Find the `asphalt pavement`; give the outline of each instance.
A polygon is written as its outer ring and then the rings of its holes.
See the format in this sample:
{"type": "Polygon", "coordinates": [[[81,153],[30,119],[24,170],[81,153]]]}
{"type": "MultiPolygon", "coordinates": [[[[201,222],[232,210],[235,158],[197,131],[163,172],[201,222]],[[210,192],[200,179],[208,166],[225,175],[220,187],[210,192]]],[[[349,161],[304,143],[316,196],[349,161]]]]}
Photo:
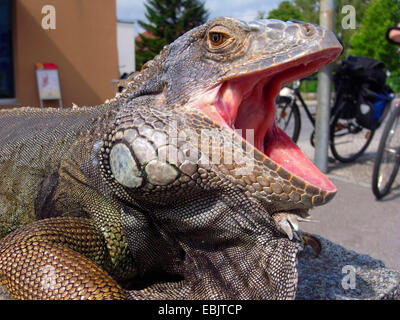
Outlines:
{"type": "MultiPolygon", "coordinates": [[[[314,223],[310,222],[301,224],[301,229],[312,233],[318,234],[338,244],[362,254],[367,254],[374,258],[382,260],[388,268],[400,270],[400,173],[398,174],[391,193],[378,202],[373,195],[371,185],[373,166],[377,149],[384,126],[384,122],[375,135],[370,145],[363,156],[354,162],[346,164],[341,163],[334,159],[329,150],[328,176],[337,187],[338,192],[334,199],[325,206],[317,207],[310,212],[313,218],[320,221],[314,223]]],[[[310,144],[310,136],[313,128],[302,110],[302,127],[298,145],[310,159],[314,159],[314,149],[310,144]]]]}

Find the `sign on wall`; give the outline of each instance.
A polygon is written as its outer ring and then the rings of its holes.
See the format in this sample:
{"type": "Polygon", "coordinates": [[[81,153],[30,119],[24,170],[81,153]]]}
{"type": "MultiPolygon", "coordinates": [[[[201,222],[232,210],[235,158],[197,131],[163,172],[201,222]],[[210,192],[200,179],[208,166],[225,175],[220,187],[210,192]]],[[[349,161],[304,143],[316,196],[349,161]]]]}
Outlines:
{"type": "Polygon", "coordinates": [[[43,107],[43,100],[59,100],[59,107],[62,107],[62,102],[60,85],[58,73],[58,68],[56,64],[50,63],[37,63],[35,67],[36,71],[36,76],[37,80],[39,97],[40,101],[40,106],[43,107]]]}

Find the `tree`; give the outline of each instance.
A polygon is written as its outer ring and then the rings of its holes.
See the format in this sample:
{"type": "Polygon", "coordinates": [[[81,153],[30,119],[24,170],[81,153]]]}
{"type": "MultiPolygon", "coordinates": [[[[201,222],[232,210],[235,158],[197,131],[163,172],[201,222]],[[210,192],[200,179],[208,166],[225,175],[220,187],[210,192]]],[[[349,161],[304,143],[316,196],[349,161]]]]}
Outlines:
{"type": "Polygon", "coordinates": [[[138,24],[152,35],[148,37],[142,34],[140,36],[140,41],[136,41],[136,59],[137,65],[140,69],[144,63],[154,58],[162,49],[165,45],[170,43],[187,31],[206,22],[208,18],[208,11],[204,8],[204,4],[198,0],[148,0],[145,4],[146,10],[145,16],[148,22],[139,20],[138,24]]]}
{"type": "Polygon", "coordinates": [[[319,24],[319,5],[320,1],[318,0],[293,0],[294,4],[298,9],[303,17],[304,21],[316,24],[319,24]]]}
{"type": "Polygon", "coordinates": [[[257,13],[256,20],[261,19],[267,19],[268,17],[267,12],[264,10],[258,10],[257,13]]]}
{"type": "Polygon", "coordinates": [[[392,74],[400,75],[400,67],[398,53],[396,52],[397,47],[390,44],[386,41],[385,35],[388,27],[396,25],[400,20],[400,2],[397,0],[373,0],[366,10],[364,16],[361,21],[360,27],[351,39],[351,43],[352,47],[351,52],[352,55],[365,56],[383,61],[388,69],[391,70],[392,74]]]}
{"type": "Polygon", "coordinates": [[[279,4],[278,8],[270,11],[268,17],[270,19],[277,19],[285,21],[292,20],[290,19],[304,20],[304,17],[298,8],[295,6],[289,1],[284,1],[279,4]]]}

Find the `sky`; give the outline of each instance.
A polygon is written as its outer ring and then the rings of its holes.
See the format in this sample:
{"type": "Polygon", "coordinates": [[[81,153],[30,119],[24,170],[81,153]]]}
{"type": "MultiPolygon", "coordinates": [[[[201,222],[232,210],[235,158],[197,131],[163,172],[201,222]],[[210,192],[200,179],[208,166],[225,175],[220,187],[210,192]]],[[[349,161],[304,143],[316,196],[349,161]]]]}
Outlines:
{"type": "MultiPolygon", "coordinates": [[[[281,0],[203,0],[205,7],[210,13],[210,19],[220,16],[228,16],[248,21],[253,20],[256,16],[258,11],[263,11],[268,12],[273,9],[277,8],[281,0]]],[[[117,0],[117,18],[123,20],[146,20],[145,15],[145,8],[144,6],[145,0],[117,0]]],[[[135,25],[136,31],[143,31],[135,25]]]]}

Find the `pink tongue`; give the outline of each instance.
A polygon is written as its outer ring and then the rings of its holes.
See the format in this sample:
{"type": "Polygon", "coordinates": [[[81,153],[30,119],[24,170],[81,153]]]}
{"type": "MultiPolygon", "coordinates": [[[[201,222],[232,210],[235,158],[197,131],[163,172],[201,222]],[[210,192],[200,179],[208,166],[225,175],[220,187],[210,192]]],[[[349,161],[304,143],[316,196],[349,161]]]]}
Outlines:
{"type": "Polygon", "coordinates": [[[301,151],[293,141],[278,127],[274,126],[272,135],[275,136],[269,140],[264,153],[272,160],[274,161],[290,172],[302,178],[311,184],[327,191],[336,191],[336,187],[329,180],[301,151]]]}

